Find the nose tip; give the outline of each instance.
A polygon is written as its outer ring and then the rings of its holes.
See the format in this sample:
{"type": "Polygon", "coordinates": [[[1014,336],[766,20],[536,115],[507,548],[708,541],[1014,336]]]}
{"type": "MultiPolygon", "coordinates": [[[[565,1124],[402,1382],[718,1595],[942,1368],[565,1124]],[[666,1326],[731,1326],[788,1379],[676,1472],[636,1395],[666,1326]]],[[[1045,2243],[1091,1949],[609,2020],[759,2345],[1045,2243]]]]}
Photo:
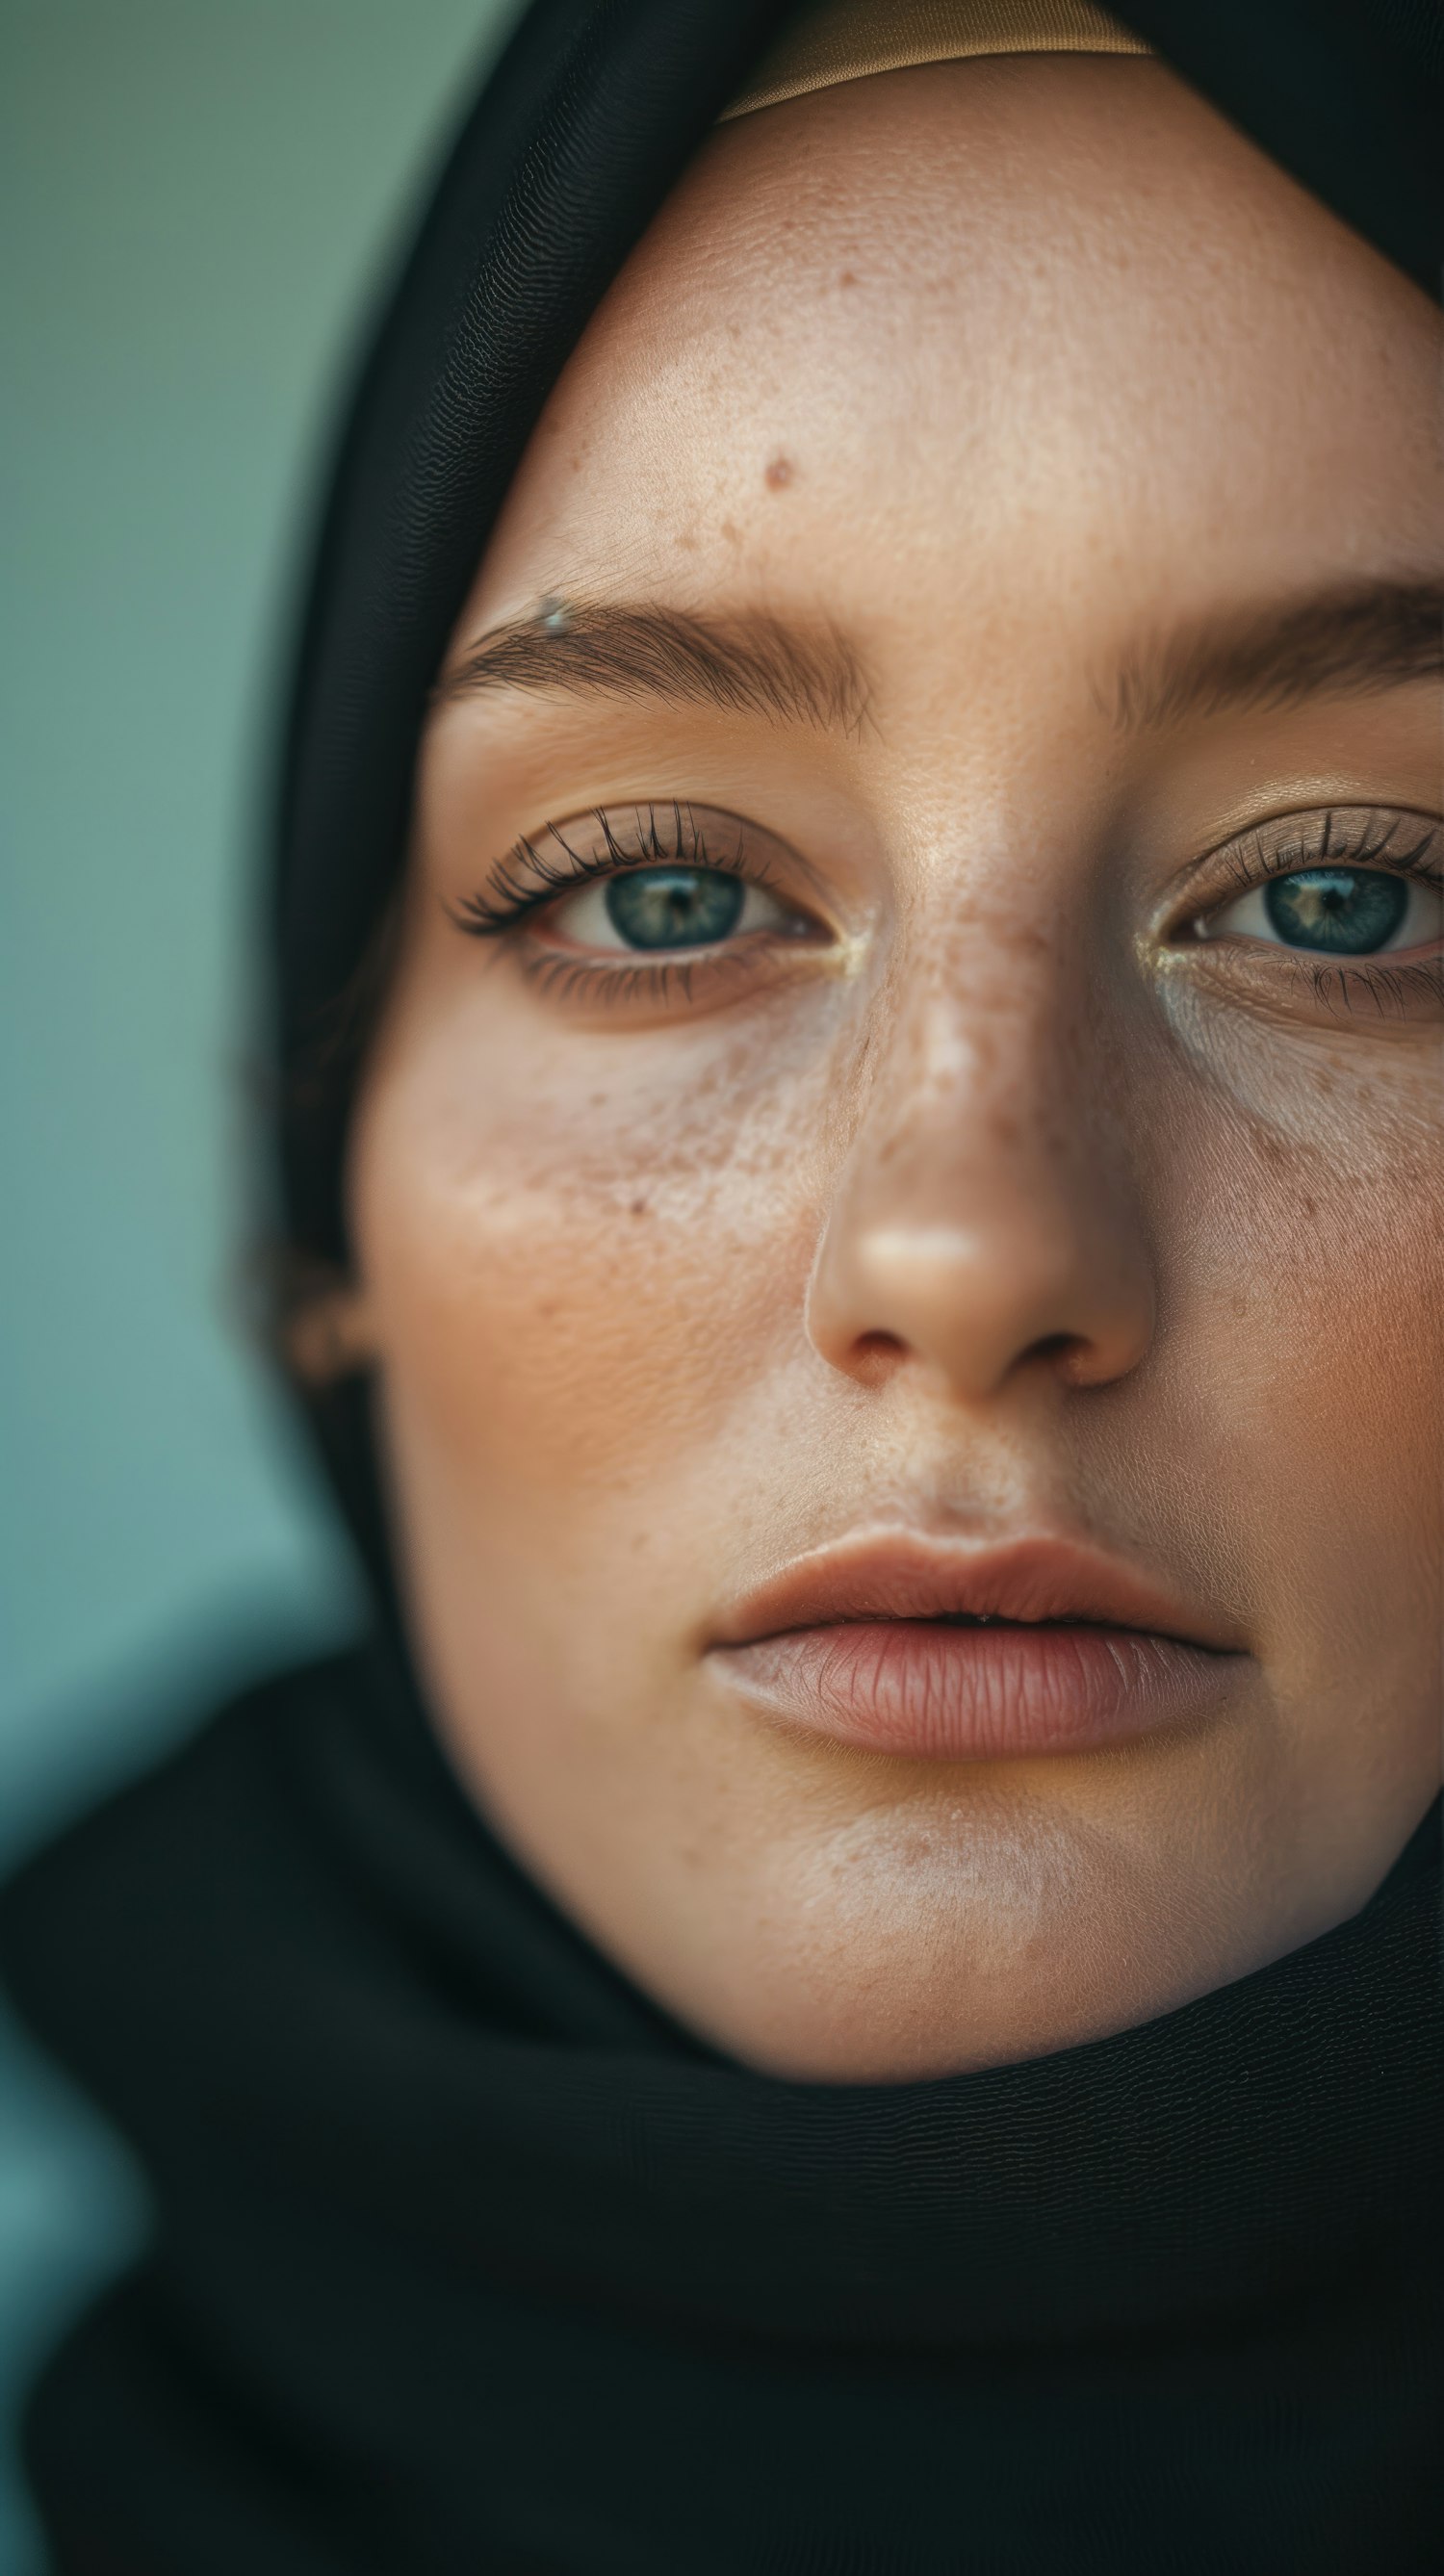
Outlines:
{"type": "Polygon", "coordinates": [[[811,1339],[821,1356],[844,1373],[871,1384],[911,1361],[940,1376],[956,1399],[977,1403],[997,1394],[1021,1372],[1047,1373],[1069,1387],[1097,1386],[1130,1373],[1147,1349],[1154,1325],[1152,1282],[1125,1222],[1110,1223],[1100,1207],[1087,1218],[1056,1203],[995,1210],[975,1223],[891,1222],[829,1228],[815,1271],[808,1320],[811,1339]]]}

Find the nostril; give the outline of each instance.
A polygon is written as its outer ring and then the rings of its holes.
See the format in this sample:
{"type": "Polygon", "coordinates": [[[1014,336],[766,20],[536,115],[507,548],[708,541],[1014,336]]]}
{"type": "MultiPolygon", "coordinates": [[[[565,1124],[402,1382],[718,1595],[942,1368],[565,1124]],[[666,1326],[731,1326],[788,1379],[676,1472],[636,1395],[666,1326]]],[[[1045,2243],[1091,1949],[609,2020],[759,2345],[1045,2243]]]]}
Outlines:
{"type": "Polygon", "coordinates": [[[1096,1340],[1084,1334],[1059,1332],[1038,1338],[1023,1354],[1023,1365],[1036,1364],[1053,1373],[1062,1384],[1080,1389],[1108,1381],[1118,1374],[1126,1373],[1126,1362],[1120,1366],[1119,1353],[1111,1353],[1106,1340],[1096,1340]]]}
{"type": "Polygon", "coordinates": [[[877,1384],[885,1380],[894,1364],[907,1353],[907,1345],[901,1337],[884,1329],[867,1331],[857,1336],[851,1347],[850,1360],[851,1371],[860,1382],[877,1384]]]}

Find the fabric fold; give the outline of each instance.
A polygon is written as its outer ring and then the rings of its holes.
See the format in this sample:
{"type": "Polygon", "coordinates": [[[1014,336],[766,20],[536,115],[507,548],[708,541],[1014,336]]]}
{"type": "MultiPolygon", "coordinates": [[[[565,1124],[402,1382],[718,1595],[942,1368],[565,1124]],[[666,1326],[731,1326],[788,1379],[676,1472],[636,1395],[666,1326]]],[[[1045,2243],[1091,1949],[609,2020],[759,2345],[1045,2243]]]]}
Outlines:
{"type": "MultiPolygon", "coordinates": [[[[728,2463],[735,2557],[721,2556],[667,2478],[639,2475],[621,2558],[587,2544],[537,2565],[779,2569],[774,2516],[817,2510],[803,2433],[871,2409],[880,2448],[849,2509],[862,2567],[887,2567],[902,2407],[948,2429],[909,2493],[918,2566],[948,2567],[960,2459],[982,2477],[985,2441],[1065,2443],[1079,2530],[1069,2567],[1424,2568],[1426,2420],[1439,2399],[1440,2017],[1438,1803],[1363,1912],[1306,1948],[1150,2024],[1040,2060],[917,2085],[783,2084],[715,2057],[628,1986],[514,1865],[450,1777],[396,1648],[382,1646],[286,1678],[237,1702],[166,1766],[32,1865],[0,1903],[4,1968],[24,2013],[140,2152],[164,2214],[155,2251],[54,2365],[35,2412],[31,2451],[42,2492],[66,2498],[87,2418],[107,2527],[132,2517],[146,2575],[202,2562],[166,2553],[178,2510],[167,2460],[250,2445],[252,2512],[279,2455],[315,2462],[377,2444],[426,2532],[449,2497],[434,2553],[355,2559],[416,2574],[479,2565],[536,2498],[569,2499],[577,2531],[607,2529],[607,2476],[551,2451],[565,2384],[596,2442],[635,2456],[635,2433],[728,2463]],[[1253,2422],[1273,2452],[1255,2534],[1210,2557],[1176,2529],[1177,2498],[1232,2448],[1240,2475],[1253,2422]],[[528,2354],[536,2407],[496,2452],[478,2431],[516,2354],[528,2354]],[[1357,2554],[1299,2555],[1314,2483],[1357,2554]],[[447,2356],[444,2403],[423,2345],[437,2335],[447,2356]],[[1157,2414],[1151,2461],[1136,2457],[1136,2424],[1157,2414]],[[768,2407],[765,2471],[746,2456],[768,2407]],[[1130,2556],[1153,2516],[1158,2558],[1130,2556]]],[[[298,2567],[319,2568],[354,2511],[354,2476],[338,2467],[334,2514],[298,2567]]]]}

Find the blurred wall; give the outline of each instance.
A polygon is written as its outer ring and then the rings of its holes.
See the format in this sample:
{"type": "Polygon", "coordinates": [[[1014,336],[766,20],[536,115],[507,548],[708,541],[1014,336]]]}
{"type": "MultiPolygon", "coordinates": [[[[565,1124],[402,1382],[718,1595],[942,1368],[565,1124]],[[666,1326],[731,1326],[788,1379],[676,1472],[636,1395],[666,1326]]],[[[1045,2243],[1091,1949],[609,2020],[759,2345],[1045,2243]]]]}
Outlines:
{"type": "MultiPolygon", "coordinates": [[[[349,1570],[234,1311],[243,1154],[244,968],[263,726],[281,651],[283,602],[338,366],[432,155],[513,8],[501,0],[8,0],[0,8],[0,448],[4,461],[0,764],[0,1864],[51,1821],[142,1760],[220,1682],[344,1630],[355,1610],[349,1570]]],[[[120,2155],[8,2029],[0,2033],[0,2411],[79,2290],[135,2234],[142,2206],[120,2155]]],[[[42,2565],[14,2478],[0,2473],[0,2569],[22,2576],[42,2565]]]]}

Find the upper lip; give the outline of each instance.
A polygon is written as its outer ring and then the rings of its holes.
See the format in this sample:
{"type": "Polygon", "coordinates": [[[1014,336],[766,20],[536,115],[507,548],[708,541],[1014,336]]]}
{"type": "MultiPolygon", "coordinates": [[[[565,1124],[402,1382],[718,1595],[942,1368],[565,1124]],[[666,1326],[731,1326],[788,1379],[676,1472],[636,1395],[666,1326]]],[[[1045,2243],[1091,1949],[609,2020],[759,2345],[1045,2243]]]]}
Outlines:
{"type": "Polygon", "coordinates": [[[793,1630],[850,1621],[993,1617],[1023,1623],[1076,1622],[1129,1628],[1219,1650],[1238,1649],[1238,1637],[1154,1580],[1088,1543],[1037,1536],[983,1547],[899,1532],[865,1534],[805,1553],[736,1601],[722,1616],[715,1643],[737,1647],[793,1630]]]}

